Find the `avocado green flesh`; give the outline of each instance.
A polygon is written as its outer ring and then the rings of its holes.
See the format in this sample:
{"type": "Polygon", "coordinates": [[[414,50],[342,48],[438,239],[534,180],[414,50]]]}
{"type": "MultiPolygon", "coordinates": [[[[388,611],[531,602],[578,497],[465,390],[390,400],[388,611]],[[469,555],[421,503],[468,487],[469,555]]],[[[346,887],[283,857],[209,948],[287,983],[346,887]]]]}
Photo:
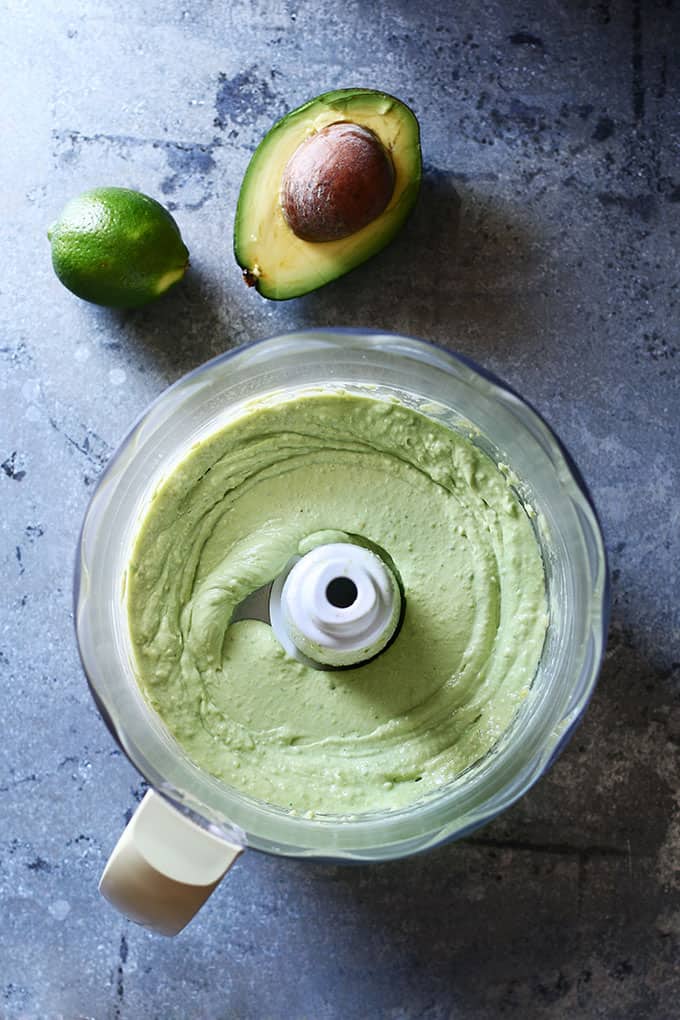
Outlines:
{"type": "Polygon", "coordinates": [[[194,446],[158,487],[140,522],[127,572],[127,611],[138,682],[147,699],[195,764],[241,792],[291,811],[342,815],[407,806],[438,789],[487,753],[510,724],[532,682],[541,653],[547,622],[543,564],[531,523],[503,473],[465,437],[400,404],[334,390],[246,407],[219,431],[194,446]],[[340,672],[318,671],[286,655],[268,624],[248,619],[231,624],[232,611],[247,595],[277,575],[293,555],[306,551],[327,530],[360,536],[388,552],[401,578],[406,604],[402,626],[393,644],[370,663],[340,672]]]}
{"type": "Polygon", "coordinates": [[[420,186],[421,162],[418,122],[410,109],[392,96],[367,89],[347,89],[325,94],[288,114],[271,129],[255,152],[245,175],[238,201],[234,231],[235,256],[247,279],[265,297],[281,300],[299,296],[317,288],[346,273],[382,249],[397,233],[414,204],[420,186]],[[301,143],[314,132],[339,121],[356,123],[374,132],[390,155],[395,171],[394,191],[386,209],[374,221],[350,236],[340,240],[317,243],[302,240],[295,235],[284,218],[280,205],[281,181],[286,164],[301,143]]]}

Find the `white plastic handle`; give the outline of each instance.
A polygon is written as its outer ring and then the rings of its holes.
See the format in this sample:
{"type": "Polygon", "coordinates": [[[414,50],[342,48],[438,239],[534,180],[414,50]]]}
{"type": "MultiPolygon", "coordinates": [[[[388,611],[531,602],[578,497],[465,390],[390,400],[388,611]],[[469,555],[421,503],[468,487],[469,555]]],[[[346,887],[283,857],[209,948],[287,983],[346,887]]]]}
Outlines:
{"type": "Polygon", "coordinates": [[[202,906],[226,872],[243,851],[243,846],[228,842],[203,829],[183,815],[158,794],[149,790],[122,834],[107,863],[99,884],[99,891],[113,906],[130,919],[163,935],[171,936],[180,932],[202,906]]]}

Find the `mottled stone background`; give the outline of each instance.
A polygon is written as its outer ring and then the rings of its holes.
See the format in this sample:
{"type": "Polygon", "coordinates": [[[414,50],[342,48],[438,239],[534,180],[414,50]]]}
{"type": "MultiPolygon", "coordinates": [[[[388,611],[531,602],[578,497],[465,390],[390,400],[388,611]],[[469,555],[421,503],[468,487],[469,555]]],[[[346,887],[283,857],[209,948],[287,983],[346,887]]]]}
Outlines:
{"type": "Polygon", "coordinates": [[[2,538],[0,661],[0,1017],[191,1020],[470,1020],[598,1017],[671,1020],[680,1016],[679,603],[680,519],[678,261],[680,214],[680,16],[672,1],[478,0],[469,3],[251,0],[241,3],[182,0],[1,0],[1,112],[0,494],[2,538]],[[170,942],[121,920],[96,894],[97,875],[144,787],[99,720],[80,672],[72,633],[71,570],[79,524],[95,479],[130,423],[170,381],[230,345],[295,327],[327,324],[377,326],[421,335],[473,356],[522,391],[559,431],[581,466],[600,510],[611,556],[614,598],[611,638],[600,685],[580,731],[548,777],[502,818],[467,841],[407,862],[347,869],[246,855],[189,930],[170,942]],[[231,255],[232,216],[242,175],[259,137],[281,113],[323,90],[348,85],[377,86],[405,98],[421,118],[426,177],[417,212],[393,246],[354,274],[302,299],[278,306],[245,289],[231,255]],[[80,303],[53,277],[45,231],[68,197],[101,183],[139,188],[173,209],[193,257],[188,279],[165,299],[140,312],[119,314],[80,303]]]}

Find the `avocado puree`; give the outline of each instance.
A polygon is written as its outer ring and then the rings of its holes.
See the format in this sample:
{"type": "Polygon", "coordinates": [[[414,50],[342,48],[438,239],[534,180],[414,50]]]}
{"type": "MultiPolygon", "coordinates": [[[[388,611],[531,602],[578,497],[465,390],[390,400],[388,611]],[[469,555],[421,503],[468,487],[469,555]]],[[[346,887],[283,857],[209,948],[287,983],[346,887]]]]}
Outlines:
{"type": "Polygon", "coordinates": [[[317,391],[267,405],[251,405],[226,426],[195,446],[155,492],[136,537],[127,577],[128,617],[139,683],[147,699],[195,763],[241,792],[296,812],[353,813],[407,806],[450,780],[485,754],[509,725],[536,672],[547,624],[543,565],[531,523],[503,473],[466,437],[400,404],[343,392],[317,391]],[[292,556],[314,544],[314,534],[331,529],[361,536],[389,553],[399,573],[407,602],[403,623],[395,642],[370,663],[343,671],[319,671],[288,657],[267,624],[249,619],[230,624],[233,609],[250,593],[279,574],[292,556]]]}

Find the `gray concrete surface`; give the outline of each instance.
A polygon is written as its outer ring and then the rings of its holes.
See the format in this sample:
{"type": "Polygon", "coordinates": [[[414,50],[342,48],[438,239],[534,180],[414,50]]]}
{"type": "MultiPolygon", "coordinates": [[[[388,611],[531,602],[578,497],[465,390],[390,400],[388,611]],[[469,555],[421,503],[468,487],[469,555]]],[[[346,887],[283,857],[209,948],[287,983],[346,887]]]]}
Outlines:
{"type": "Polygon", "coordinates": [[[680,811],[678,800],[680,721],[678,229],[680,225],[680,17],[672,2],[481,1],[473,3],[252,0],[242,3],[2,0],[0,202],[4,258],[0,284],[0,491],[3,583],[0,640],[0,1017],[191,1020],[414,1020],[593,1017],[670,1020],[680,1014],[680,811]],[[171,942],[124,922],[97,895],[96,884],[103,862],[142,790],[139,777],[117,750],[89,698],[72,636],[71,569],[77,532],[93,483],[131,421],[168,383],[225,347],[301,325],[367,325],[409,332],[460,350],[501,374],[541,410],[569,445],[593,490],[611,551],[614,599],[611,639],[599,688],[577,737],[548,776],[512,810],[469,840],[412,861],[351,870],[247,855],[192,926],[171,942]],[[243,286],[231,254],[232,218],[241,177],[261,133],[285,110],[326,89],[354,84],[385,88],[410,102],[421,120],[426,177],[417,213],[394,245],[356,273],[302,300],[271,305],[243,286]],[[52,275],[45,229],[67,199],[87,187],[108,183],[142,189],[172,208],[192,253],[191,274],[172,295],[143,311],[119,314],[80,303],[52,275]]]}

